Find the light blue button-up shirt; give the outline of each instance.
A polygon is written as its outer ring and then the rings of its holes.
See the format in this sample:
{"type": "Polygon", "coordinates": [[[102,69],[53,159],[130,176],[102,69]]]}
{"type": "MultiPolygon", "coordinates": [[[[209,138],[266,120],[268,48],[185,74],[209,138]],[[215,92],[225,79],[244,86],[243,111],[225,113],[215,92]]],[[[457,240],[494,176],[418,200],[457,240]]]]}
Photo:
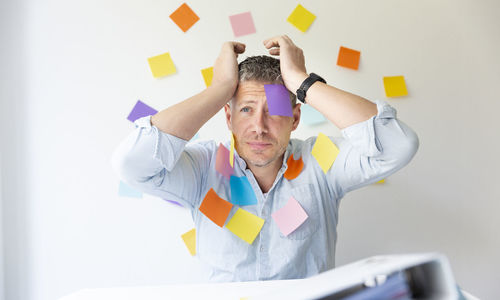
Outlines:
{"type": "MultiPolygon", "coordinates": [[[[383,102],[377,102],[378,114],[368,120],[351,126],[342,130],[342,137],[329,137],[341,151],[326,175],[311,153],[316,137],[303,140],[291,139],[285,153],[282,166],[269,192],[264,195],[251,171],[247,167],[245,162],[235,150],[234,176],[247,176],[258,201],[257,205],[246,205],[243,209],[265,220],[263,227],[251,246],[225,228],[219,227],[198,210],[206,193],[212,188],[222,198],[230,202],[231,193],[229,180],[216,171],[215,164],[218,145],[213,141],[188,142],[160,131],[150,123],[150,116],[135,121],[137,128],[116,148],[112,159],[113,165],[123,181],[147,193],[178,202],[191,210],[196,229],[196,254],[209,272],[211,281],[239,281],[304,278],[335,267],[335,249],[337,237],[338,209],[340,200],[347,192],[383,179],[405,166],[413,157],[418,147],[418,138],[410,128],[396,118],[396,110],[383,102]],[[286,236],[282,235],[271,215],[285,205],[292,195],[306,212],[309,217],[296,230],[286,236]],[[288,181],[283,175],[287,168],[286,162],[292,153],[297,160],[301,156],[305,166],[298,177],[288,181]]],[[[234,205],[226,222],[231,219],[239,206],[234,205]]],[[[224,145],[229,149],[229,141],[224,145]]]]}

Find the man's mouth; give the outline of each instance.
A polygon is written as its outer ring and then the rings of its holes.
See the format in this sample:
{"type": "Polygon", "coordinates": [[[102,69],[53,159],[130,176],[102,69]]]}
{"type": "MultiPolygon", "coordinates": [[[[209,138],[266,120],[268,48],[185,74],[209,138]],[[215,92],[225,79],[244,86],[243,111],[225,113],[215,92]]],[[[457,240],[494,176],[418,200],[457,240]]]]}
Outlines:
{"type": "Polygon", "coordinates": [[[247,142],[251,149],[256,150],[262,150],[267,149],[267,148],[272,146],[272,143],[262,142],[257,142],[253,141],[255,142],[247,142]]]}

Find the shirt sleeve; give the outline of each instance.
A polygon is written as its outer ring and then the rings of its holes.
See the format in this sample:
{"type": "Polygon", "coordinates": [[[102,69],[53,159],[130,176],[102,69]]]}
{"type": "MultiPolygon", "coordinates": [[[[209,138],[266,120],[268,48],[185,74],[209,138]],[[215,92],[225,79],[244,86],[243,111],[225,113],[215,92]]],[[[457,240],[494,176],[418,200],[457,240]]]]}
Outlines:
{"type": "Polygon", "coordinates": [[[377,115],[365,121],[350,126],[342,130],[342,138],[331,138],[340,150],[339,154],[332,167],[327,174],[335,184],[337,194],[342,195],[350,191],[386,178],[408,164],[417,151],[419,143],[416,133],[408,126],[396,118],[396,110],[383,101],[377,101],[377,107],[378,111],[377,115]]]}
{"type": "Polygon", "coordinates": [[[126,137],[115,150],[111,158],[112,165],[122,181],[144,192],[169,200],[177,201],[184,206],[192,209],[200,197],[201,187],[205,179],[206,171],[210,163],[211,153],[209,143],[199,143],[187,145],[187,141],[161,131],[156,127],[152,125],[149,116],[135,121],[136,129],[126,137]]]}

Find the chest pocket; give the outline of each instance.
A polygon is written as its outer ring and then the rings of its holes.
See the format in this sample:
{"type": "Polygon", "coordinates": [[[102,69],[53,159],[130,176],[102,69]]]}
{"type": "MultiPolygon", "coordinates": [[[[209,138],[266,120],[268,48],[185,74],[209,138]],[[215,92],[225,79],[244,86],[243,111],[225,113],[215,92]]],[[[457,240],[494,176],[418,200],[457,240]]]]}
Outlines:
{"type": "Polygon", "coordinates": [[[304,240],[312,236],[318,230],[320,222],[320,215],[318,209],[318,202],[321,201],[311,184],[305,184],[293,188],[287,192],[282,193],[283,197],[280,197],[280,207],[274,208],[277,210],[284,206],[292,196],[294,197],[307,214],[308,218],[303,223],[287,236],[285,236],[280,232],[280,237],[284,239],[297,240],[304,240]]]}

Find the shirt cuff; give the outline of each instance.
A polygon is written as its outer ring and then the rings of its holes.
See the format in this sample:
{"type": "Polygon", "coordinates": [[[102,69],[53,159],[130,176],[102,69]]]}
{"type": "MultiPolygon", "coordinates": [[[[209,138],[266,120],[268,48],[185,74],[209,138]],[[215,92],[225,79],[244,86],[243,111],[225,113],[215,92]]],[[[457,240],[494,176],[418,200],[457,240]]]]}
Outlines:
{"type": "Polygon", "coordinates": [[[396,110],[384,101],[378,100],[376,103],[378,112],[377,115],[367,120],[350,126],[343,129],[341,132],[344,138],[356,148],[360,151],[362,155],[372,157],[380,154],[382,150],[376,135],[378,130],[382,129],[382,126],[396,118],[396,110]]]}

